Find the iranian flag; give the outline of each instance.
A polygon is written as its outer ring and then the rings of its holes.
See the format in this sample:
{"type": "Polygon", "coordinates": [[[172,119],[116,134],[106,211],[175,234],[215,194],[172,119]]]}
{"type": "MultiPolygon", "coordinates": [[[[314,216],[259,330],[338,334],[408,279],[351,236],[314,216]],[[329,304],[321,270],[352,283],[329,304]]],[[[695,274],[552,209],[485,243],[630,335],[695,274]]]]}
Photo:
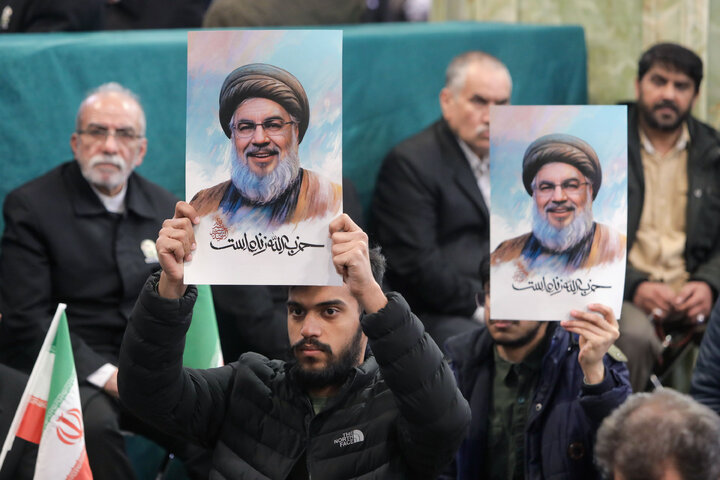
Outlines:
{"type": "Polygon", "coordinates": [[[74,479],[83,480],[92,478],[85,447],[83,431],[83,420],[78,385],[64,304],[59,304],[23,394],[0,455],[0,467],[16,436],[39,445],[34,480],[52,479],[74,479]]]}

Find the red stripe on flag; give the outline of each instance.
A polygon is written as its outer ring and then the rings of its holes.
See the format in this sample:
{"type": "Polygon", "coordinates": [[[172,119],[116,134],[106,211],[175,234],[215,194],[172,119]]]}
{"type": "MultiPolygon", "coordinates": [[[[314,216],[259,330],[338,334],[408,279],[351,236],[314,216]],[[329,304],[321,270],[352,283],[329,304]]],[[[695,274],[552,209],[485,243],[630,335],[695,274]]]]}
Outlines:
{"type": "Polygon", "coordinates": [[[77,460],[70,473],[67,475],[66,480],[92,480],[93,478],[89,465],[89,463],[85,448],[83,448],[81,455],[77,460]]]}
{"type": "Polygon", "coordinates": [[[32,395],[29,400],[23,417],[17,431],[16,436],[32,443],[39,444],[41,438],[47,404],[47,402],[32,395]]]}

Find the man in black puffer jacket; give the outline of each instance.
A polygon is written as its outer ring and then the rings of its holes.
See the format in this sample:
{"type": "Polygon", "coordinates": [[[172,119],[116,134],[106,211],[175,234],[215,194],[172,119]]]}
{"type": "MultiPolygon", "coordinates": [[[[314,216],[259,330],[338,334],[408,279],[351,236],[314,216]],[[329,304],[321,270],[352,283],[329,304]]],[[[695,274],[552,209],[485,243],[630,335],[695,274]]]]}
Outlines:
{"type": "Polygon", "coordinates": [[[214,449],[212,479],[406,479],[435,478],[444,465],[449,462],[466,433],[470,412],[440,351],[399,294],[384,294],[379,285],[383,261],[378,251],[368,251],[366,234],[344,214],[330,223],[334,265],[345,281],[342,287],[291,287],[288,302],[288,333],[295,361],[287,363],[251,353],[224,367],[208,370],[182,369],[183,346],[197,289],[183,285],[183,262],[189,259],[194,241],[191,219],[198,217],[191,205],[179,202],[174,219],[166,221],[157,243],[162,272],[151,277],[139,298],[123,340],[118,384],[122,401],[140,417],[170,432],[189,436],[214,449]]]}

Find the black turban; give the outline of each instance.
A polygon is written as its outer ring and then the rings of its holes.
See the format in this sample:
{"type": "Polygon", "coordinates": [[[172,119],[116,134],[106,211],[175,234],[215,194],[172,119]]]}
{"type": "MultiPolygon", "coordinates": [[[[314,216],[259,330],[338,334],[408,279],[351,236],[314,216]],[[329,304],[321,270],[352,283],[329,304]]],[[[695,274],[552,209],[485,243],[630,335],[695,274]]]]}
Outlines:
{"type": "Polygon", "coordinates": [[[597,154],[589,144],[577,137],[565,134],[549,134],[536,139],[527,149],[523,158],[523,182],[527,192],[532,196],[532,182],[538,171],[546,164],[556,162],[566,163],[575,167],[592,182],[593,190],[593,200],[595,199],[602,183],[602,175],[601,166],[597,154]]]}
{"type": "Polygon", "coordinates": [[[227,137],[231,137],[230,121],[239,104],[249,98],[265,98],[280,104],[298,123],[299,132],[298,143],[302,140],[309,123],[309,105],[306,93],[297,78],[285,70],[269,64],[256,63],[242,66],[231,72],[226,78],[221,88],[219,98],[219,119],[222,127],[227,137]]]}

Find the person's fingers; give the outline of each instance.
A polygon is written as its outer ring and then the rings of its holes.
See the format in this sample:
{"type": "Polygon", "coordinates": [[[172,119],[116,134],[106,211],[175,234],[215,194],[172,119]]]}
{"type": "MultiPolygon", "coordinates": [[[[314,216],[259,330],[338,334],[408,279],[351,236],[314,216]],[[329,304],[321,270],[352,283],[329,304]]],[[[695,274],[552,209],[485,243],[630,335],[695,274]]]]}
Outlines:
{"type": "Polygon", "coordinates": [[[602,317],[602,321],[613,326],[617,326],[617,319],[614,312],[612,308],[606,305],[601,304],[597,303],[594,303],[587,306],[588,310],[598,313],[602,317]]]}
{"type": "Polygon", "coordinates": [[[607,321],[600,315],[596,313],[592,312],[587,312],[579,310],[572,310],[570,313],[571,317],[570,320],[583,321],[596,326],[603,327],[609,325],[607,321]]]}
{"type": "Polygon", "coordinates": [[[195,245],[195,237],[192,224],[188,218],[179,218],[177,219],[168,219],[163,222],[162,227],[159,233],[159,236],[166,236],[183,241],[188,251],[194,249],[193,245],[195,245]]]}
{"type": "Polygon", "coordinates": [[[193,233],[192,228],[190,228],[188,219],[183,219],[179,220],[165,220],[159,234],[158,242],[160,242],[164,239],[174,240],[181,243],[185,254],[185,256],[191,253],[196,248],[195,241],[195,236],[193,233]]]}
{"type": "Polygon", "coordinates": [[[355,230],[357,231],[349,232],[342,231],[340,232],[335,232],[331,234],[331,239],[333,244],[345,243],[350,242],[357,241],[361,241],[367,244],[368,242],[368,237],[366,233],[361,230],[355,230]]]}
{"type": "Polygon", "coordinates": [[[701,302],[695,306],[688,311],[687,314],[688,319],[692,322],[699,324],[703,323],[707,321],[712,307],[711,303],[701,302]]]}
{"type": "Polygon", "coordinates": [[[178,263],[182,262],[186,255],[190,254],[189,250],[186,250],[184,243],[180,240],[165,236],[157,242],[158,255],[168,254],[172,255],[178,263]]]}
{"type": "Polygon", "coordinates": [[[349,232],[362,231],[359,226],[356,225],[348,215],[343,213],[331,221],[329,228],[330,233],[331,237],[335,232],[349,232]]]}
{"type": "Polygon", "coordinates": [[[369,256],[368,255],[368,249],[367,245],[362,241],[351,241],[353,242],[337,243],[333,243],[331,250],[333,256],[356,250],[365,257],[369,256]]]}
{"type": "Polygon", "coordinates": [[[174,219],[186,218],[191,221],[192,224],[199,224],[199,217],[195,208],[188,203],[183,201],[176,202],[174,219]]]}
{"type": "Polygon", "coordinates": [[[569,331],[573,331],[573,333],[578,333],[583,332],[583,334],[587,339],[594,338],[592,339],[610,337],[610,333],[595,325],[590,324],[586,322],[575,320],[569,320],[562,323],[562,327],[569,331]]]}

